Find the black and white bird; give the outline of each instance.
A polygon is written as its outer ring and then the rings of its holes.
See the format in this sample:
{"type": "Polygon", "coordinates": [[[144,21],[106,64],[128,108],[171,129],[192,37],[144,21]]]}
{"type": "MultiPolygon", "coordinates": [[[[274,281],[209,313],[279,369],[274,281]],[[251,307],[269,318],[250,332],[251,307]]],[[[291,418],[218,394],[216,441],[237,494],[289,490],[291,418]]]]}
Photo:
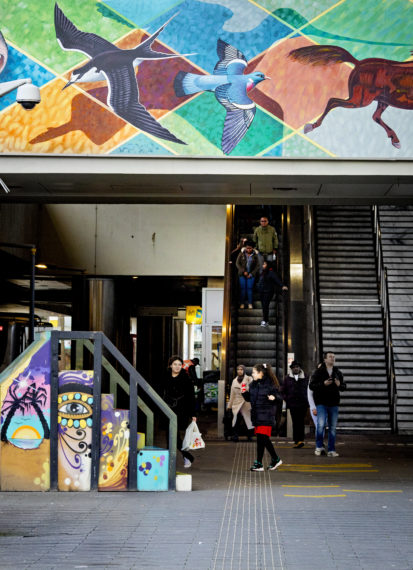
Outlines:
{"type": "Polygon", "coordinates": [[[121,49],[98,35],[93,33],[82,32],[68,19],[56,2],[55,7],[55,27],[57,40],[62,49],[69,51],[78,51],[90,58],[87,63],[73,70],[69,81],[63,89],[74,83],[99,81],[106,79],[108,86],[107,104],[116,114],[141,130],[163,139],[180,144],[186,144],[158,122],[139,101],[139,91],[134,67],[144,60],[155,60],[182,57],[182,54],[170,54],[154,51],[151,47],[157,37],[176,14],[144,41],[132,49],[121,49]]]}

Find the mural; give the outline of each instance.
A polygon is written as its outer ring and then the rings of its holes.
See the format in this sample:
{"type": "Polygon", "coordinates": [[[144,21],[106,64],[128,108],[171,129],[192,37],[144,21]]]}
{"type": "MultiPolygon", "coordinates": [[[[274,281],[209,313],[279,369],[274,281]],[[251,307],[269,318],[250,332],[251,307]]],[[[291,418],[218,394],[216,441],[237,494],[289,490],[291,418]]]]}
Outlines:
{"type": "Polygon", "coordinates": [[[59,373],[58,420],[58,489],[62,491],[90,491],[91,477],[91,453],[92,431],[93,395],[93,371],[65,371],[59,373]]]}
{"type": "Polygon", "coordinates": [[[383,111],[389,106],[401,109],[413,109],[413,62],[404,63],[375,58],[371,58],[359,61],[343,48],[327,45],[325,46],[312,46],[296,49],[290,53],[290,57],[298,61],[312,65],[327,65],[331,63],[350,63],[355,66],[349,77],[348,84],[349,95],[347,99],[330,98],[321,117],[315,123],[305,125],[304,133],[310,132],[321,125],[327,114],[336,107],[353,108],[364,107],[377,100],[377,109],[371,118],[384,128],[394,147],[401,148],[400,142],[396,134],[381,118],[383,111]]]}
{"type": "Polygon", "coordinates": [[[99,476],[98,489],[103,491],[127,490],[128,478],[129,440],[129,410],[120,410],[114,409],[114,396],[111,394],[102,394],[101,399],[102,404],[101,409],[101,433],[100,456],[99,476]]]}
{"type": "Polygon", "coordinates": [[[149,447],[138,452],[137,487],[139,491],[167,491],[168,489],[169,451],[153,447],[149,447]]]}
{"type": "Polygon", "coordinates": [[[4,373],[6,377],[1,384],[1,436],[0,477],[2,490],[44,490],[49,488],[50,420],[50,340],[46,337],[31,346],[21,359],[17,359],[4,373]]]}
{"type": "MultiPolygon", "coordinates": [[[[126,490],[128,486],[129,435],[129,410],[119,409],[114,408],[114,394],[102,394],[101,399],[101,432],[99,478],[98,487],[100,491],[119,491],[126,490]]],[[[145,448],[145,433],[138,432],[137,450],[145,448]]]]}
{"type": "Polygon", "coordinates": [[[392,159],[413,157],[412,72],[410,23],[413,15],[413,3],[409,0],[364,0],[319,1],[289,0],[143,0],[134,3],[124,0],[41,0],[22,0],[0,4],[0,28],[5,40],[0,52],[1,82],[30,77],[41,89],[41,103],[28,112],[20,107],[11,93],[0,98],[0,150],[4,153],[114,154],[118,155],[300,157],[309,158],[347,157],[392,159]],[[381,118],[386,110],[386,124],[381,118]]]}
{"type": "Polygon", "coordinates": [[[217,100],[227,110],[222,138],[222,151],[228,155],[242,139],[253,121],[256,110],[256,105],[247,95],[258,83],[268,78],[263,73],[256,71],[247,75],[243,74],[248,64],[243,54],[234,47],[219,39],[217,43],[217,51],[219,59],[214,69],[214,74],[205,76],[180,71],[175,79],[174,86],[177,96],[183,96],[208,91],[214,92],[217,100]]]}

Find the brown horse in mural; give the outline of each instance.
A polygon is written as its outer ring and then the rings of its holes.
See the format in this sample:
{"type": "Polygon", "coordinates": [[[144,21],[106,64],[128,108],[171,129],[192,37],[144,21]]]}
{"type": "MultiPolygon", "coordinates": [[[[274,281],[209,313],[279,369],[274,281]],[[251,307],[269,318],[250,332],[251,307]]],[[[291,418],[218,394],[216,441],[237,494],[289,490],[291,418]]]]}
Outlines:
{"type": "Polygon", "coordinates": [[[383,127],[394,146],[400,148],[400,142],[395,132],[382,120],[381,116],[385,109],[390,106],[401,109],[413,109],[413,61],[401,62],[375,58],[370,58],[359,61],[344,49],[337,46],[329,45],[321,46],[317,45],[295,49],[289,53],[289,57],[305,64],[314,65],[326,65],[346,62],[355,65],[349,77],[348,83],[349,99],[330,98],[323,113],[315,123],[307,123],[304,128],[304,133],[310,132],[321,125],[326,115],[335,107],[358,108],[367,106],[374,101],[378,102],[377,108],[373,115],[373,120],[383,127]]]}

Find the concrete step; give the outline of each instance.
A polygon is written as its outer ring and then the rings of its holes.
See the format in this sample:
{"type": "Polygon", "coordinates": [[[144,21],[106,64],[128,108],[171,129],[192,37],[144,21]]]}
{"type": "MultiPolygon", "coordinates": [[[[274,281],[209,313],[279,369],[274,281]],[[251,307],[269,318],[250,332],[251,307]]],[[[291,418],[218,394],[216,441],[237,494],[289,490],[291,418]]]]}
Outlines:
{"type": "MultiPolygon", "coordinates": [[[[265,328],[261,327],[259,323],[247,324],[238,327],[238,333],[243,333],[258,332],[262,334],[266,333],[275,335],[276,333],[276,326],[271,324],[271,320],[269,326],[265,328]]],[[[282,331],[281,327],[278,327],[280,331],[281,333],[282,331]]]]}
{"type": "Polygon", "coordinates": [[[251,340],[247,341],[242,341],[238,339],[237,347],[238,351],[243,350],[250,350],[254,348],[254,350],[275,350],[276,346],[274,341],[268,341],[260,339],[256,341],[251,340]]]}
{"type": "Polygon", "coordinates": [[[323,332],[350,332],[367,332],[374,334],[383,334],[383,328],[367,323],[364,325],[360,325],[355,322],[350,324],[342,323],[336,323],[331,326],[327,324],[325,327],[323,319],[323,332]]]}
{"type": "Polygon", "coordinates": [[[337,314],[341,313],[346,314],[350,312],[353,314],[360,314],[358,313],[366,314],[368,317],[377,315],[381,315],[381,308],[379,304],[362,306],[363,305],[351,305],[353,304],[346,305],[342,304],[338,305],[328,305],[322,304],[322,311],[323,315],[331,313],[333,314],[337,314]]]}

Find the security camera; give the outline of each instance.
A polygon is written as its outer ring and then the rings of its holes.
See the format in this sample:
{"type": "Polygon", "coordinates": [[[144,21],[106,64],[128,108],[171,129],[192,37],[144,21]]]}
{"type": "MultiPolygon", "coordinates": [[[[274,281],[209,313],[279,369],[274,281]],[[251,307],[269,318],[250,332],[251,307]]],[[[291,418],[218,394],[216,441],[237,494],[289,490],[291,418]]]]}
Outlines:
{"type": "Polygon", "coordinates": [[[41,100],[40,91],[38,87],[30,82],[31,83],[26,83],[18,87],[17,91],[16,100],[24,109],[29,110],[34,108],[41,100]]]}

